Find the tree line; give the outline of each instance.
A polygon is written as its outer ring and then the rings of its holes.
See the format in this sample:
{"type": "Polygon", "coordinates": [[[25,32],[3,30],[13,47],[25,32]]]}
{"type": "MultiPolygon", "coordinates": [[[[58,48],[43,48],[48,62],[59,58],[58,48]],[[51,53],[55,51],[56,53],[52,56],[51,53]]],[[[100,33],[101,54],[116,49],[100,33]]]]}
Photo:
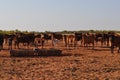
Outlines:
{"type": "MultiPolygon", "coordinates": [[[[83,32],[88,33],[86,32],[95,33],[102,33],[115,32],[120,33],[120,31],[116,30],[84,30],[72,31],[64,30],[62,31],[56,31],[56,32],[64,34],[68,34],[78,32],[83,32]]],[[[37,31],[26,31],[28,30],[24,31],[21,31],[17,29],[15,30],[0,30],[0,33],[4,34],[8,34],[21,33],[27,34],[28,33],[51,33],[52,31],[39,32],[37,31]]]]}

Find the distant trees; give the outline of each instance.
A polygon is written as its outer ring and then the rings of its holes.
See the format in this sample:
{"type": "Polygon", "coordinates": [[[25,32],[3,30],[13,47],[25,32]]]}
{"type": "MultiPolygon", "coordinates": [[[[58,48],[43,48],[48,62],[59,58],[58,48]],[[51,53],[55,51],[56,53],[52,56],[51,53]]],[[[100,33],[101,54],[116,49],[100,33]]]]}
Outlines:
{"type": "Polygon", "coordinates": [[[15,30],[7,30],[9,31],[5,30],[0,30],[0,33],[5,34],[13,34],[17,32],[21,32],[21,31],[17,29],[15,30]]]}
{"type": "MultiPolygon", "coordinates": [[[[76,32],[81,32],[88,33],[86,32],[95,33],[101,33],[102,31],[102,33],[115,32],[120,33],[120,31],[110,30],[82,30],[76,31],[72,31],[62,30],[64,31],[59,31],[59,33],[66,34],[68,34],[76,32]]],[[[51,33],[52,31],[39,32],[37,31],[38,32],[34,31],[26,31],[28,30],[24,31],[21,31],[17,29],[13,30],[7,30],[9,31],[5,30],[0,30],[0,34],[8,34],[21,33],[27,34],[30,33],[51,33]]]]}

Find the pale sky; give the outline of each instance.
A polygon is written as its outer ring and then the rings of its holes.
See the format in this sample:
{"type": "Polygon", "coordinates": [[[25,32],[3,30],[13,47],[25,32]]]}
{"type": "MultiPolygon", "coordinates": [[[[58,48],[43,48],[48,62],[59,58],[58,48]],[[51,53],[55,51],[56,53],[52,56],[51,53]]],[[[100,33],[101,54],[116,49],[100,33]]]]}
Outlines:
{"type": "Polygon", "coordinates": [[[16,29],[24,31],[26,30],[31,31],[53,31],[72,30],[114,30],[120,30],[120,0],[0,0],[0,29],[3,30],[14,30],[16,29]]]}

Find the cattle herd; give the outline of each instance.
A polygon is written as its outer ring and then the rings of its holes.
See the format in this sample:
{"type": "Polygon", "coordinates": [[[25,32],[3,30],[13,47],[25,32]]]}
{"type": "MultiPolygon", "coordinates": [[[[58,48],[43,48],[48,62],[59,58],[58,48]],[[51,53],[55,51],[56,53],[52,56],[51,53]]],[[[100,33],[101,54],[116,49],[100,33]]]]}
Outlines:
{"type": "Polygon", "coordinates": [[[24,44],[22,45],[27,45],[28,49],[30,46],[31,45],[35,46],[33,47],[38,47],[39,45],[43,48],[46,43],[47,45],[47,41],[50,40],[51,42],[51,46],[54,46],[57,41],[61,41],[63,42],[65,47],[77,47],[81,46],[87,48],[92,47],[93,50],[98,44],[99,43],[100,43],[102,47],[103,45],[109,48],[110,48],[111,53],[114,53],[114,48],[118,47],[118,52],[119,54],[120,46],[120,36],[119,34],[114,32],[102,33],[103,32],[99,33],[95,33],[83,32],[75,32],[71,34],[64,34],[56,32],[53,32],[49,33],[40,33],[38,34],[34,33],[30,33],[26,34],[22,33],[6,34],[0,34],[0,50],[4,50],[4,48],[3,44],[8,46],[9,48],[10,46],[12,47],[7,49],[16,49],[14,48],[20,49],[20,43],[24,44]],[[78,44],[79,42],[79,46],[78,44]]]}

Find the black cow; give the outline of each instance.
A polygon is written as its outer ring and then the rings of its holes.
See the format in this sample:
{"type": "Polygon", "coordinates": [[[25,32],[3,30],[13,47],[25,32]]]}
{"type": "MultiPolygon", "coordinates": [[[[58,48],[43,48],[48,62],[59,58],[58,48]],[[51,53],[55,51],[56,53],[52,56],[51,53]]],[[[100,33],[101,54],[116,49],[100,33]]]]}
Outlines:
{"type": "Polygon", "coordinates": [[[103,37],[102,33],[97,33],[95,34],[95,38],[96,46],[99,41],[100,41],[102,46],[102,37],[103,37]]]}
{"type": "Polygon", "coordinates": [[[114,47],[118,47],[118,54],[120,51],[120,36],[116,35],[111,35],[111,53],[114,53],[114,47]]]}
{"type": "Polygon", "coordinates": [[[27,43],[29,49],[29,45],[31,42],[34,43],[34,38],[35,38],[34,34],[26,34],[22,36],[17,36],[14,38],[15,46],[16,48],[16,45],[19,49],[19,43],[24,43],[22,44],[27,43]]]}
{"type": "Polygon", "coordinates": [[[101,43],[101,46],[105,45],[109,46],[110,35],[107,33],[96,33],[95,36],[96,45],[98,41],[102,42],[101,43]]]}
{"type": "Polygon", "coordinates": [[[50,34],[44,33],[43,36],[45,37],[42,37],[46,40],[51,40],[51,35],[50,34]]]}
{"type": "Polygon", "coordinates": [[[59,40],[63,40],[63,35],[60,33],[52,33],[51,36],[52,42],[52,46],[54,46],[54,41],[55,39],[59,40]]]}
{"type": "Polygon", "coordinates": [[[4,39],[4,35],[2,34],[0,34],[0,51],[3,47],[4,39]]]}
{"type": "Polygon", "coordinates": [[[74,46],[76,46],[78,41],[81,41],[81,45],[82,43],[82,33],[74,33],[75,37],[75,41],[74,46]]]}
{"type": "Polygon", "coordinates": [[[110,35],[107,33],[103,33],[102,38],[102,45],[106,44],[104,45],[108,44],[106,45],[109,46],[109,41],[110,35]]]}

